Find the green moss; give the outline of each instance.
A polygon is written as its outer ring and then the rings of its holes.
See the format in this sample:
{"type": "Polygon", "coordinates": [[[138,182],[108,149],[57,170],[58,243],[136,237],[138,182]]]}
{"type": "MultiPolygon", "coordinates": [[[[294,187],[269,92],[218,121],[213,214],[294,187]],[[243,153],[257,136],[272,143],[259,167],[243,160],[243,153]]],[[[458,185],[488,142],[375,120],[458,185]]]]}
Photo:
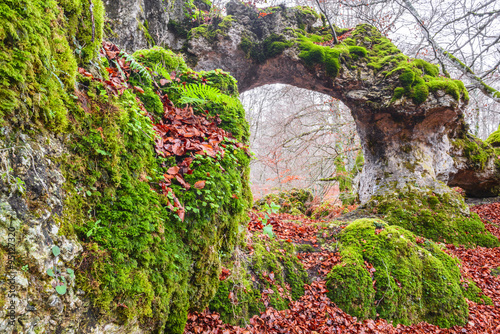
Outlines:
{"type": "Polygon", "coordinates": [[[300,51],[299,58],[303,59],[306,65],[311,67],[317,64],[320,64],[324,66],[327,74],[332,77],[336,77],[340,69],[340,62],[339,58],[342,54],[346,54],[349,52],[347,47],[343,45],[338,45],[333,48],[326,46],[317,45],[304,36],[300,36],[298,40],[300,51]]]}
{"type": "Polygon", "coordinates": [[[190,30],[189,29],[188,38],[189,40],[199,38],[203,38],[210,42],[214,42],[218,38],[226,35],[235,19],[231,15],[227,15],[222,18],[214,18],[210,24],[203,24],[190,30]]]}
{"type": "Polygon", "coordinates": [[[163,104],[161,101],[160,97],[154,92],[152,88],[148,87],[147,87],[142,95],[141,93],[138,94],[139,98],[144,105],[144,106],[149,112],[158,116],[162,116],[164,111],[163,108],[163,104]]]}
{"type": "Polygon", "coordinates": [[[398,100],[399,99],[403,97],[405,90],[403,87],[397,87],[394,91],[394,93],[392,101],[398,100]]]}
{"type": "MultiPolygon", "coordinates": [[[[61,10],[56,1],[47,1],[31,0],[20,4],[15,1],[7,1],[0,4],[0,112],[1,122],[17,123],[22,126],[44,128],[56,131],[60,131],[64,129],[67,123],[68,106],[72,104],[71,94],[74,88],[74,79],[77,66],[68,41],[70,37],[66,30],[66,24],[60,14],[61,10]]],[[[75,7],[80,8],[77,3],[75,7]]]]}
{"type": "Polygon", "coordinates": [[[491,269],[491,274],[494,276],[498,276],[496,277],[500,276],[500,267],[495,268],[491,269]]]}
{"type": "Polygon", "coordinates": [[[317,19],[321,18],[320,17],[320,13],[319,15],[312,7],[304,6],[297,6],[292,8],[295,9],[306,16],[311,16],[317,19]]]}
{"type": "Polygon", "coordinates": [[[429,94],[429,90],[427,86],[428,85],[422,84],[415,86],[413,90],[412,97],[415,104],[420,104],[426,101],[429,94]]]}
{"type": "Polygon", "coordinates": [[[403,87],[410,87],[413,83],[415,80],[415,73],[412,71],[408,69],[409,70],[405,70],[399,77],[399,80],[401,83],[403,87]]]}
{"type": "Polygon", "coordinates": [[[157,46],[147,49],[134,51],[133,57],[139,62],[152,69],[158,76],[165,77],[165,73],[169,74],[174,71],[187,71],[187,68],[181,55],[176,55],[173,51],[165,49],[157,46]]]}
{"type": "Polygon", "coordinates": [[[428,192],[402,190],[390,195],[376,197],[370,205],[374,205],[378,213],[390,224],[400,226],[417,234],[438,242],[442,242],[469,247],[479,246],[490,247],[495,247],[499,245],[498,239],[485,229],[484,225],[476,214],[464,215],[467,209],[462,197],[457,193],[451,192],[441,195],[428,192]]]}
{"type": "Polygon", "coordinates": [[[473,167],[480,170],[484,169],[488,160],[496,154],[493,149],[487,145],[489,142],[483,142],[477,138],[466,138],[464,139],[457,139],[452,143],[455,147],[463,150],[464,156],[468,159],[468,163],[473,167]]]}
{"type": "Polygon", "coordinates": [[[149,30],[148,21],[146,20],[145,19],[144,23],[138,22],[138,28],[143,32],[147,42],[148,46],[149,46],[153,47],[155,44],[155,42],[152,36],[150,35],[149,30]]]}
{"type": "Polygon", "coordinates": [[[356,60],[360,57],[365,57],[367,56],[367,52],[366,48],[359,46],[350,46],[348,47],[349,53],[353,56],[357,56],[356,58],[352,58],[356,60]]]}
{"type": "Polygon", "coordinates": [[[220,313],[223,321],[231,324],[244,325],[254,315],[259,315],[266,308],[261,298],[261,293],[266,290],[272,293],[267,294],[270,306],[278,310],[283,310],[287,308],[291,300],[298,300],[304,293],[304,284],[309,283],[307,274],[303,266],[296,257],[296,250],[293,244],[280,240],[267,240],[255,235],[252,239],[252,245],[254,252],[250,259],[237,259],[235,266],[231,268],[231,276],[221,282],[217,293],[209,305],[210,310],[220,313]],[[250,262],[246,268],[242,265],[246,262],[250,262]],[[286,288],[288,284],[290,291],[286,288]]]}
{"type": "MultiPolygon", "coordinates": [[[[240,230],[247,219],[246,211],[252,200],[248,185],[249,169],[249,158],[243,149],[228,149],[223,157],[214,158],[196,155],[191,165],[193,173],[184,175],[184,179],[191,185],[200,180],[207,181],[203,189],[192,188],[188,191],[175,182],[170,186],[186,210],[184,223],[168,207],[166,198],[158,192],[157,185],[169,167],[176,163],[175,158],[157,158],[154,149],[155,136],[150,119],[142,115],[140,101],[151,114],[162,114],[163,106],[151,82],[140,77],[131,79],[141,83],[145,90],[142,94],[128,88],[117,98],[108,93],[102,84],[79,75],[83,83],[87,112],[74,112],[72,139],[68,155],[62,163],[66,181],[65,187],[67,195],[63,214],[57,219],[66,235],[76,233],[86,248],[81,262],[85,264],[78,272],[78,286],[87,292],[94,305],[110,315],[125,322],[135,317],[152,331],[164,330],[170,333],[182,333],[189,309],[203,309],[216,292],[219,282],[221,257],[231,252],[239,237],[240,230]]],[[[176,71],[181,83],[171,82],[161,88],[161,94],[167,94],[175,105],[179,102],[182,82],[202,82],[217,87],[231,99],[238,99],[236,81],[225,72],[215,71],[197,73],[187,69],[181,58],[169,51],[156,47],[150,50],[140,50],[133,55],[144,65],[152,68],[154,81],[162,78],[171,71],[176,71]]],[[[234,132],[237,139],[245,142],[248,137],[248,127],[241,104],[234,104],[231,108],[214,102],[209,107],[209,115],[220,115],[222,128],[234,132]]],[[[204,114],[204,110],[194,110],[204,114]]]]}
{"type": "Polygon", "coordinates": [[[499,128],[488,136],[488,137],[485,141],[485,143],[493,147],[500,147],[500,125],[499,128]]]}
{"type": "Polygon", "coordinates": [[[267,202],[268,206],[272,203],[280,205],[279,213],[291,213],[294,209],[302,214],[306,212],[308,204],[313,200],[313,196],[310,190],[293,188],[289,191],[283,191],[276,194],[270,194],[259,200],[254,203],[254,208],[260,210],[264,210],[264,206],[267,202]]]}
{"type": "Polygon", "coordinates": [[[339,235],[340,249],[342,263],[335,266],[327,276],[328,296],[345,311],[362,319],[378,317],[407,325],[423,321],[438,325],[443,328],[466,324],[468,316],[468,308],[460,286],[460,272],[457,266],[458,260],[451,258],[432,242],[418,243],[416,237],[410,232],[396,226],[390,226],[379,220],[363,219],[349,224],[339,235]],[[368,269],[365,264],[371,265],[368,269]]]}
{"type": "Polygon", "coordinates": [[[252,43],[250,39],[244,36],[242,38],[241,42],[239,46],[245,53],[247,57],[252,59],[258,63],[264,63],[268,59],[275,57],[281,54],[286,49],[294,45],[293,41],[288,41],[285,36],[272,33],[263,41],[259,43],[252,43]]]}
{"type": "Polygon", "coordinates": [[[439,75],[439,68],[435,65],[429,63],[423,60],[419,59],[415,59],[413,62],[413,63],[416,67],[421,69],[424,73],[433,77],[435,77],[439,75]]]}
{"type": "Polygon", "coordinates": [[[478,304],[487,305],[493,305],[493,303],[490,297],[484,294],[483,293],[479,287],[471,280],[467,280],[461,285],[465,297],[470,300],[478,304]]]}

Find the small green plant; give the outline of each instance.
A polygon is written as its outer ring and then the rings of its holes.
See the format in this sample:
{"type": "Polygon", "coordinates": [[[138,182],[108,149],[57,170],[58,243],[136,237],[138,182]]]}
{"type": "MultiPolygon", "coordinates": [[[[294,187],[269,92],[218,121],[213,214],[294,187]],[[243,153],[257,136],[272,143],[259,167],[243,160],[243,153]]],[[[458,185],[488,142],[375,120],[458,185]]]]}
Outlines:
{"type": "Polygon", "coordinates": [[[222,93],[218,88],[211,86],[199,84],[189,84],[182,88],[182,95],[179,101],[183,104],[190,104],[195,105],[201,107],[207,103],[212,102],[223,104],[230,108],[237,108],[238,104],[236,100],[222,93]]]}
{"type": "Polygon", "coordinates": [[[26,273],[28,271],[29,267],[28,265],[25,265],[21,267],[21,270],[26,273]]]}
{"type": "MultiPolygon", "coordinates": [[[[66,269],[66,274],[64,274],[59,268],[58,269],[54,261],[53,268],[47,269],[47,273],[49,276],[54,278],[55,282],[52,283],[55,289],[58,294],[63,295],[67,292],[68,282],[64,275],[68,276],[70,280],[74,280],[75,277],[74,270],[69,268],[66,269]]],[[[52,247],[52,252],[56,259],[60,254],[60,249],[57,245],[52,247]]]]}
{"type": "Polygon", "coordinates": [[[87,231],[86,235],[87,237],[91,237],[100,227],[99,225],[101,221],[102,220],[98,219],[93,226],[89,231],[87,231]]]}
{"type": "MultiPolygon", "coordinates": [[[[120,52],[119,56],[123,58],[130,63],[129,66],[131,69],[138,72],[149,81],[152,81],[152,78],[146,67],[137,62],[133,56],[129,54],[122,51],[123,52],[120,52]]],[[[119,70],[121,70],[120,66],[118,65],[119,70]]],[[[117,62],[114,63],[118,64],[117,62]]],[[[125,75],[124,78],[126,78],[125,75]]]]}
{"type": "Polygon", "coordinates": [[[269,217],[268,213],[272,213],[274,214],[279,212],[280,206],[276,204],[272,201],[271,204],[266,203],[263,207],[266,213],[265,214],[264,218],[262,218],[263,228],[263,233],[268,235],[270,238],[274,238],[275,234],[274,234],[272,225],[267,223],[270,217],[269,217]]]}

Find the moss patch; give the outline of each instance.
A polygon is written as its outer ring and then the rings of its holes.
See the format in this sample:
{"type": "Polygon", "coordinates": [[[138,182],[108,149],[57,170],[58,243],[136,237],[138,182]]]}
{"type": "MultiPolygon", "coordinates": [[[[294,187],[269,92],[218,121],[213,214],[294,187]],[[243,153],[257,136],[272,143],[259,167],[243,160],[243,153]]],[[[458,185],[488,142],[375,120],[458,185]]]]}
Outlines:
{"type": "Polygon", "coordinates": [[[261,42],[257,43],[253,43],[248,37],[242,36],[241,42],[239,46],[245,53],[247,57],[252,59],[258,63],[264,63],[268,59],[275,57],[281,54],[285,49],[290,47],[295,44],[291,41],[287,40],[284,35],[274,34],[276,33],[271,33],[268,37],[261,42]]]}
{"type": "Polygon", "coordinates": [[[340,68],[340,56],[343,54],[349,54],[349,49],[343,45],[337,45],[333,48],[327,46],[323,46],[315,44],[311,40],[304,36],[298,38],[298,44],[301,51],[298,58],[302,58],[306,65],[311,67],[317,64],[320,64],[324,66],[327,74],[334,78],[338,75],[340,68]]]}
{"type": "Polygon", "coordinates": [[[500,125],[499,128],[488,136],[488,137],[485,141],[485,143],[492,146],[493,147],[500,147],[500,125]]]}
{"type": "MultiPolygon", "coordinates": [[[[244,110],[238,100],[236,81],[225,72],[215,71],[197,73],[188,69],[181,58],[170,51],[157,47],[150,50],[141,50],[134,53],[136,66],[150,68],[151,72],[139,71],[131,75],[130,81],[145,91],[128,89],[118,96],[114,96],[100,83],[79,75],[79,98],[86,111],[76,109],[72,111],[72,135],[67,156],[61,161],[66,180],[65,189],[67,193],[63,215],[58,219],[67,235],[75,234],[83,242],[85,250],[80,261],[82,265],[77,271],[77,286],[88,293],[94,305],[111,316],[124,322],[137,317],[142,327],[150,331],[165,331],[169,333],[182,333],[189,309],[202,310],[217,291],[222,258],[232,252],[247,218],[246,211],[253,199],[248,186],[249,158],[243,147],[227,150],[224,155],[214,158],[193,154],[192,174],[185,174],[183,179],[191,185],[200,180],[206,181],[203,189],[192,188],[188,190],[175,181],[170,186],[187,212],[183,222],[169,208],[157,185],[167,170],[188,156],[162,158],[155,154],[155,135],[152,122],[140,108],[144,108],[153,116],[163,114],[163,105],[158,95],[168,95],[173,104],[181,106],[184,83],[202,83],[219,88],[227,99],[235,101],[229,105],[212,100],[207,106],[209,115],[221,117],[220,127],[232,132],[237,141],[246,142],[248,135],[248,125],[244,119],[244,110]],[[158,88],[160,79],[166,79],[167,83],[158,88]],[[173,71],[179,80],[170,80],[173,71]]],[[[194,107],[195,113],[206,115],[205,110],[194,107]]]]}
{"type": "MultiPolygon", "coordinates": [[[[495,149],[488,145],[491,136],[484,142],[477,138],[468,135],[467,137],[453,141],[452,144],[457,148],[463,150],[464,155],[468,160],[469,165],[474,168],[478,170],[484,169],[488,160],[497,156],[498,150],[499,149],[495,149]]],[[[491,139],[492,142],[494,140],[494,136],[491,139]]]]}
{"type": "Polygon", "coordinates": [[[270,194],[259,200],[254,203],[254,208],[260,210],[264,210],[264,206],[267,202],[268,206],[272,203],[280,205],[279,213],[292,213],[293,211],[297,211],[300,213],[305,214],[309,204],[313,199],[313,195],[309,190],[305,189],[299,189],[295,188],[289,191],[283,191],[276,194],[270,194]]]}
{"type": "Polygon", "coordinates": [[[218,17],[214,18],[210,24],[203,24],[197,27],[190,30],[188,34],[188,39],[204,38],[210,42],[215,42],[216,39],[222,36],[225,36],[229,30],[234,19],[231,15],[227,15],[222,18],[218,17]]]}
{"type": "Polygon", "coordinates": [[[252,237],[252,245],[254,253],[248,261],[248,267],[243,266],[242,259],[235,259],[237,264],[231,268],[231,276],[221,282],[217,293],[209,305],[210,310],[220,313],[223,321],[231,324],[244,325],[253,315],[257,315],[265,309],[264,299],[268,302],[270,306],[278,310],[283,310],[287,308],[291,300],[298,300],[304,293],[304,284],[309,283],[307,274],[303,266],[297,259],[295,247],[290,243],[280,240],[270,240],[262,235],[252,237]],[[263,291],[265,298],[261,298],[263,291]],[[291,288],[288,291],[287,285],[291,288]]]}
{"type": "Polygon", "coordinates": [[[489,247],[496,247],[500,244],[495,236],[486,230],[477,214],[463,215],[468,210],[459,193],[449,192],[442,195],[417,191],[400,191],[390,195],[376,197],[367,205],[376,208],[376,212],[381,215],[390,224],[400,226],[414,233],[435,241],[470,247],[480,246],[489,247]]]}
{"type": "Polygon", "coordinates": [[[457,266],[458,260],[451,258],[432,242],[417,239],[414,234],[400,227],[388,225],[380,220],[362,219],[349,224],[339,235],[342,264],[336,265],[327,276],[328,296],[345,311],[362,319],[379,317],[406,325],[423,321],[438,325],[443,328],[466,324],[468,316],[468,308],[460,284],[460,271],[457,266]]]}

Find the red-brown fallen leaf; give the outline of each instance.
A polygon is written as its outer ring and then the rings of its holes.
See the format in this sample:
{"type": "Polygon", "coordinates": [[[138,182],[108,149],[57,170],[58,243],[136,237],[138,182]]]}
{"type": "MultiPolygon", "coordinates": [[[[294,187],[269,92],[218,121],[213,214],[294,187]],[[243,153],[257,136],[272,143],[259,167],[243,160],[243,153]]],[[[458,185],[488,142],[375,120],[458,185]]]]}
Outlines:
{"type": "Polygon", "coordinates": [[[92,74],[88,72],[84,69],[80,67],[79,66],[78,71],[79,73],[83,75],[92,79],[93,77],[93,75],[92,74]]]}
{"type": "Polygon", "coordinates": [[[184,188],[189,189],[191,188],[190,184],[186,182],[180,174],[176,174],[175,177],[176,179],[184,188]]]}
{"type": "Polygon", "coordinates": [[[135,88],[133,89],[142,94],[146,93],[145,92],[144,89],[138,86],[134,86],[133,88],[135,88]]]}
{"type": "Polygon", "coordinates": [[[171,81],[163,78],[161,79],[160,80],[160,85],[164,86],[165,85],[168,83],[171,83],[171,81]]]}
{"type": "Polygon", "coordinates": [[[172,166],[174,167],[170,167],[167,171],[167,173],[171,175],[175,175],[178,174],[180,168],[177,166],[172,166]]]}
{"type": "Polygon", "coordinates": [[[194,185],[195,188],[198,189],[203,189],[205,186],[206,181],[204,180],[199,180],[201,181],[197,181],[194,185]]]}

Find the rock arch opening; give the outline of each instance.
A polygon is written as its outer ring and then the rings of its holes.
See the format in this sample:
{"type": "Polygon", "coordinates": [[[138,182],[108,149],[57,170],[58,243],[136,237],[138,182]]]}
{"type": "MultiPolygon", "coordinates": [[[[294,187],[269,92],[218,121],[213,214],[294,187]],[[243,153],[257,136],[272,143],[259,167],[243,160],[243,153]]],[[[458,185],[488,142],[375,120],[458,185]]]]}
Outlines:
{"type": "Polygon", "coordinates": [[[250,127],[250,147],[256,158],[251,163],[250,181],[254,199],[259,199],[270,193],[290,190],[294,188],[309,189],[315,196],[330,201],[351,203],[357,197],[357,184],[362,166],[363,156],[353,119],[348,108],[340,101],[314,91],[301,89],[288,85],[277,84],[264,86],[250,90],[240,95],[250,127]]]}

